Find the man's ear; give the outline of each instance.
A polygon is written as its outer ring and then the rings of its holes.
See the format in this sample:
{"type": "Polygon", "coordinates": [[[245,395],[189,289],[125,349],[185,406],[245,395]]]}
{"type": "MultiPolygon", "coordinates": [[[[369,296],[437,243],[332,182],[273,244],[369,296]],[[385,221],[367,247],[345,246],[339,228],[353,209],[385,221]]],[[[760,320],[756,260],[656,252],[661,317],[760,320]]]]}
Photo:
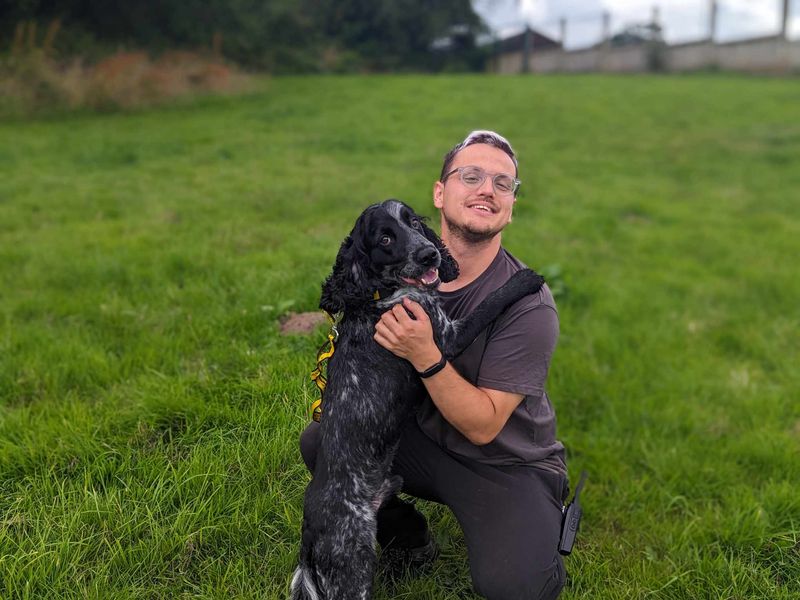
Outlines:
{"type": "Polygon", "coordinates": [[[451,255],[445,245],[436,233],[423,222],[421,222],[423,233],[425,237],[435,245],[440,254],[441,260],[438,270],[440,280],[445,283],[456,279],[459,274],[459,269],[457,261],[451,255]]]}
{"type": "Polygon", "coordinates": [[[441,209],[443,206],[443,202],[444,184],[440,181],[435,181],[433,188],[433,202],[435,207],[441,209]]]}

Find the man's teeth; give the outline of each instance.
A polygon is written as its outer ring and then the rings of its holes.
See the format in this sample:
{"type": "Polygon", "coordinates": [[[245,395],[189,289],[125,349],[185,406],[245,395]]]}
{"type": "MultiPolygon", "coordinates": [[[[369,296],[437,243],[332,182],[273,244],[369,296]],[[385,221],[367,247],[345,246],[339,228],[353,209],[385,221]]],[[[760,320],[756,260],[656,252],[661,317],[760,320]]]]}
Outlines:
{"type": "Polygon", "coordinates": [[[487,212],[491,212],[491,209],[488,207],[484,205],[473,205],[472,208],[482,210],[487,212]]]}

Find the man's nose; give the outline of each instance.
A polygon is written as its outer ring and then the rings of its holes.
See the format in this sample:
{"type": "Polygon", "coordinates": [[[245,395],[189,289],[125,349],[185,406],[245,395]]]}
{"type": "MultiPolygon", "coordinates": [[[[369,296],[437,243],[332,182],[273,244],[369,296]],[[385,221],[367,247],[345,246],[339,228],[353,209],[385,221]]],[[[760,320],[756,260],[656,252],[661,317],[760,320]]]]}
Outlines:
{"type": "Polygon", "coordinates": [[[482,195],[493,196],[494,194],[494,185],[492,176],[487,175],[484,180],[480,185],[478,189],[478,193],[482,195]]]}

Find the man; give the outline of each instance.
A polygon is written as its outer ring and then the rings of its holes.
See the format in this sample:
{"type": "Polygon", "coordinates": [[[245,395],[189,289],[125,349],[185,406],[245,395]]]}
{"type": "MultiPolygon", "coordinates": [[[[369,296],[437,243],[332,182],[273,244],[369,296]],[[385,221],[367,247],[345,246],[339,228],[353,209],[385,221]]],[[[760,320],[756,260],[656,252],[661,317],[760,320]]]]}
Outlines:
{"type": "MultiPolygon", "coordinates": [[[[568,492],[563,446],[555,438],[555,414],[543,387],[558,334],[558,319],[552,295],[547,287],[512,306],[459,357],[436,371],[443,356],[435,344],[429,319],[420,305],[407,299],[384,314],[375,327],[374,339],[383,347],[412,363],[418,372],[437,371],[422,379],[428,393],[416,417],[405,430],[391,470],[404,479],[403,489],[407,494],[449,505],[464,532],[474,590],[490,600],[555,599],[564,585],[565,573],[558,547],[562,504],[568,492]]],[[[518,187],[516,157],[508,141],[494,132],[474,131],[446,155],[440,178],[433,186],[433,200],[441,215],[441,237],[461,268],[458,279],[440,286],[443,308],[451,319],[467,315],[492,291],[500,286],[515,272],[525,266],[501,247],[501,232],[511,220],[518,187]]],[[[411,504],[393,498],[378,513],[378,539],[387,557],[400,556],[412,565],[433,557],[436,551],[424,518],[411,504]]],[[[301,452],[312,469],[316,451],[316,428],[311,425],[301,437],[301,452]]]]}

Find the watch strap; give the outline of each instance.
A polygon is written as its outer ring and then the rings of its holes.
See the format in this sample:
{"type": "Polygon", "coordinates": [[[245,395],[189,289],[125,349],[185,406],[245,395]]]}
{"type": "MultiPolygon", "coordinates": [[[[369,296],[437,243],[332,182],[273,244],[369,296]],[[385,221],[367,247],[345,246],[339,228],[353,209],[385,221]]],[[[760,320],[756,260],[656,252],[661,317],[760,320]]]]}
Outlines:
{"type": "Polygon", "coordinates": [[[422,378],[427,378],[432,376],[443,370],[447,363],[447,360],[443,352],[440,360],[436,363],[423,371],[418,371],[418,375],[422,378]]]}

